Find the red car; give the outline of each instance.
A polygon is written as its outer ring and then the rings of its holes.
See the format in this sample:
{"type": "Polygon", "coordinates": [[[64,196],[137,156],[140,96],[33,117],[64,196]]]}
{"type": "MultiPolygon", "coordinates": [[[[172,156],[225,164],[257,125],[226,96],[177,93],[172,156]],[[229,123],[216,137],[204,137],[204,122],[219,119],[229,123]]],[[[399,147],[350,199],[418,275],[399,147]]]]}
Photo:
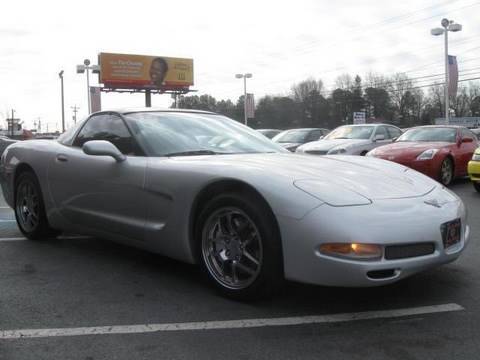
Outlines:
{"type": "Polygon", "coordinates": [[[445,185],[449,185],[454,178],[467,175],[467,165],[478,145],[478,140],[474,133],[464,127],[456,126],[423,126],[410,129],[403,134],[393,143],[383,146],[377,147],[366,155],[396,162],[416,170],[435,179],[445,185]]]}

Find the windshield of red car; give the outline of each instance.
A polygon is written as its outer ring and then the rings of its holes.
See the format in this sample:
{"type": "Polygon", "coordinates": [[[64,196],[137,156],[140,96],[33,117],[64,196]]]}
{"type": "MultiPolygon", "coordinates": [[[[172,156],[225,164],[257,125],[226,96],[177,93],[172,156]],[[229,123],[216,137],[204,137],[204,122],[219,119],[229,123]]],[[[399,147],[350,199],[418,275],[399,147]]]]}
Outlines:
{"type": "Polygon", "coordinates": [[[281,152],[287,152],[282,148],[254,130],[224,116],[213,114],[178,112],[139,112],[127,114],[125,117],[129,126],[149,156],[170,156],[224,154],[281,152]]]}
{"type": "Polygon", "coordinates": [[[455,143],[456,141],[457,130],[455,128],[441,127],[437,128],[431,127],[427,127],[425,128],[416,128],[408,130],[404,134],[399,137],[397,141],[424,142],[446,142],[455,143]]]}

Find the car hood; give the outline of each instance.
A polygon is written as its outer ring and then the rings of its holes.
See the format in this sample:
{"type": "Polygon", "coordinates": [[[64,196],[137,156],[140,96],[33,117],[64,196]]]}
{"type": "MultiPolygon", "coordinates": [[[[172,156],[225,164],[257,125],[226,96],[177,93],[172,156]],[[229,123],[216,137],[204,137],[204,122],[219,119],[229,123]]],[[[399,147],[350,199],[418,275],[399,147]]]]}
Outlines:
{"type": "Polygon", "coordinates": [[[315,188],[326,196],[330,193],[346,190],[350,193],[354,193],[370,200],[393,199],[422,196],[431,191],[437,183],[425,176],[400,165],[390,162],[373,158],[340,155],[332,156],[313,157],[308,155],[271,153],[267,154],[215,155],[211,156],[180,157],[170,158],[176,162],[187,162],[192,170],[201,164],[203,169],[208,163],[208,170],[218,176],[226,176],[244,180],[255,186],[257,181],[272,187],[277,179],[283,179],[296,186],[303,181],[308,181],[308,189],[315,188]]]}
{"type": "Polygon", "coordinates": [[[337,147],[341,147],[345,148],[349,146],[355,145],[366,144],[370,143],[370,140],[360,139],[324,139],[306,144],[302,148],[303,151],[315,150],[320,151],[327,151],[337,147]]]}
{"type": "Polygon", "coordinates": [[[453,145],[452,143],[444,142],[413,142],[401,141],[379,147],[374,151],[374,155],[390,155],[394,156],[399,155],[407,155],[409,154],[414,155],[418,155],[427,150],[432,149],[439,149],[453,145]]]}

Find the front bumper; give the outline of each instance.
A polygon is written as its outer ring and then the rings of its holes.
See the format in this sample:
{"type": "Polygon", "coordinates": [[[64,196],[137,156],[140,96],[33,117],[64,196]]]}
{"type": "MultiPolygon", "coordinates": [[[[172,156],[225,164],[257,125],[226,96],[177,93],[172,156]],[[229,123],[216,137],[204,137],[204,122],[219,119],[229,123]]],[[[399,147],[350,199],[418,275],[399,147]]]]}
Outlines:
{"type": "MultiPolygon", "coordinates": [[[[279,221],[282,233],[285,277],[290,280],[321,285],[351,287],[365,287],[382,285],[392,283],[421,271],[453,261],[460,255],[468,242],[470,230],[466,222],[465,207],[459,198],[444,204],[439,208],[423,203],[425,200],[433,198],[430,194],[424,197],[405,199],[375,201],[372,205],[360,206],[334,207],[324,204],[313,210],[301,220],[283,218],[279,221]],[[393,260],[382,259],[373,261],[363,261],[327,256],[318,251],[320,244],[329,242],[344,243],[368,243],[386,245],[399,245],[429,242],[434,243],[435,249],[432,254],[416,257],[393,260]],[[440,226],[444,223],[460,217],[462,224],[461,241],[448,249],[444,249],[440,226]],[[386,275],[378,277],[378,273],[386,275]]],[[[434,193],[447,192],[438,188],[434,193]]],[[[448,194],[451,199],[455,196],[448,194]]]]}
{"type": "Polygon", "coordinates": [[[473,161],[473,160],[468,163],[468,173],[471,180],[475,182],[480,182],[480,161],[473,161]]]}

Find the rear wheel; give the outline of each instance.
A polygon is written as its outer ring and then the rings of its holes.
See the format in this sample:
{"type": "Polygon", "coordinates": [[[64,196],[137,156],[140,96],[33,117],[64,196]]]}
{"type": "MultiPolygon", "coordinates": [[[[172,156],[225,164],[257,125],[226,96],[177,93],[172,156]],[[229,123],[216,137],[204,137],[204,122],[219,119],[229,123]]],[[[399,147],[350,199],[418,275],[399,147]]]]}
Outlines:
{"type": "Polygon", "coordinates": [[[480,192],[480,182],[473,182],[473,185],[477,192],[480,192]]]}
{"type": "Polygon", "coordinates": [[[200,255],[202,268],[211,282],[222,294],[232,298],[244,300],[264,297],[272,294],[282,282],[283,278],[281,244],[276,225],[269,210],[258,201],[246,196],[231,193],[218,196],[207,203],[199,217],[197,224],[197,238],[200,243],[200,255]]]}
{"type": "Polygon", "coordinates": [[[446,157],[441,164],[439,177],[440,181],[443,185],[447,186],[452,182],[454,175],[454,171],[453,162],[451,158],[450,157],[446,157]]]}
{"type": "Polygon", "coordinates": [[[42,196],[39,183],[35,175],[30,172],[25,172],[21,174],[16,182],[15,193],[15,215],[18,226],[21,232],[28,238],[32,240],[36,240],[44,238],[57,236],[59,233],[49,226],[46,215],[42,196]]]}

